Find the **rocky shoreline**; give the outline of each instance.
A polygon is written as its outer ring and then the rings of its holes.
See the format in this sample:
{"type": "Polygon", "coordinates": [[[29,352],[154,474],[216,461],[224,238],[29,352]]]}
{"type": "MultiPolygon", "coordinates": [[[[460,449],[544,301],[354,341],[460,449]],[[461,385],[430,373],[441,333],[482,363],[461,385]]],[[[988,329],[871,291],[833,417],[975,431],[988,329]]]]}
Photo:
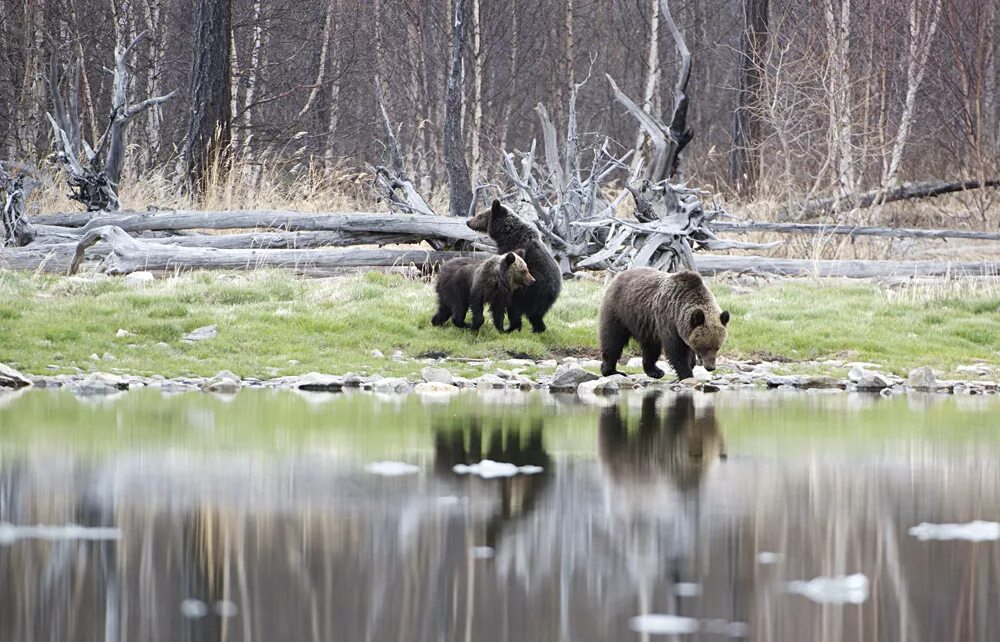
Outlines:
{"type": "MultiPolygon", "coordinates": [[[[875,364],[826,361],[801,365],[805,366],[848,369],[847,379],[824,375],[784,375],[773,372],[783,364],[771,362],[721,361],[718,370],[712,374],[697,366],[695,376],[684,381],[656,380],[641,374],[604,377],[598,376],[600,361],[567,357],[558,362],[554,359],[538,361],[524,359],[461,361],[466,365],[480,365],[486,372],[475,378],[456,377],[446,367],[460,360],[426,359],[413,362],[422,364],[419,377],[387,377],[349,373],[338,375],[315,373],[266,379],[238,376],[225,370],[212,377],[149,377],[102,372],[49,375],[24,375],[0,363],[0,389],[35,388],[65,388],[80,396],[111,394],[138,388],[159,389],[166,393],[201,391],[219,394],[235,394],[242,389],[285,389],[315,392],[339,392],[348,389],[397,394],[446,394],[464,389],[494,390],[499,389],[543,389],[555,393],[577,393],[581,398],[614,395],[620,391],[647,388],[716,392],[727,389],[758,388],[789,390],[819,390],[864,392],[889,396],[913,391],[934,393],[980,395],[998,393],[996,380],[942,380],[928,367],[916,368],[906,379],[878,371],[875,364]],[[523,374],[528,368],[544,371],[533,378],[523,374]]],[[[982,377],[1000,375],[1000,368],[983,364],[959,367],[959,371],[982,377]]],[[[627,366],[636,369],[642,362],[636,357],[627,366]]]]}

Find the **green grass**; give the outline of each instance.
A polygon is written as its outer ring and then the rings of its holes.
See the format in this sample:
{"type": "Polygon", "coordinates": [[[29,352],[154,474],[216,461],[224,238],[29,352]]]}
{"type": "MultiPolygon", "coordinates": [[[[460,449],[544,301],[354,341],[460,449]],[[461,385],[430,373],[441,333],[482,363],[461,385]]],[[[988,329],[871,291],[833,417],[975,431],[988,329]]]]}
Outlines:
{"type": "MultiPolygon", "coordinates": [[[[419,372],[420,362],[390,360],[391,352],[401,349],[407,358],[438,356],[505,359],[510,357],[597,356],[597,312],[603,288],[599,283],[584,280],[567,282],[563,295],[547,319],[548,333],[500,335],[488,324],[476,335],[452,327],[434,328],[429,321],[435,302],[431,285],[397,275],[374,272],[340,279],[310,280],[271,270],[250,273],[198,273],[157,281],[147,288],[131,289],[121,279],[104,277],[70,278],[0,272],[0,360],[27,373],[48,373],[77,368],[150,375],[210,375],[225,368],[243,376],[269,377],[313,371],[409,375],[419,372]],[[219,326],[217,338],[192,345],[181,342],[184,333],[211,323],[219,326]],[[113,354],[115,361],[93,361],[91,355],[113,354]],[[117,338],[120,327],[135,335],[117,338]],[[371,357],[373,350],[384,352],[385,358],[371,357]]],[[[1000,364],[1000,288],[994,283],[972,285],[966,282],[891,290],[866,282],[797,279],[772,282],[749,289],[712,283],[721,304],[734,314],[724,356],[739,358],[771,358],[789,362],[790,371],[803,361],[830,359],[872,361],[900,374],[922,364],[951,372],[957,365],[979,361],[1000,364]]],[[[455,371],[470,375],[482,373],[480,368],[456,365],[455,371]]]]}

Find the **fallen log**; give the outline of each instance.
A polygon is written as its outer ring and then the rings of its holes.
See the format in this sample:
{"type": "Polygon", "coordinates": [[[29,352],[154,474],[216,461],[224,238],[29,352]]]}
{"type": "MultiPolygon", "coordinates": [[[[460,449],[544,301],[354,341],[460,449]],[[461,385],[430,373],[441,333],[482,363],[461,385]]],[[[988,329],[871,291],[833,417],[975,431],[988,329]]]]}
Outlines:
{"type": "Polygon", "coordinates": [[[92,213],[42,215],[31,219],[36,224],[80,229],[83,233],[102,226],[114,226],[130,233],[149,231],[177,231],[195,229],[246,229],[298,231],[327,231],[359,233],[405,234],[426,239],[440,239],[473,241],[480,240],[480,235],[468,228],[464,218],[384,213],[309,214],[299,212],[278,210],[212,211],[176,210],[164,212],[134,213],[117,213],[112,216],[104,215],[95,217],[92,213]]]}
{"type": "Polygon", "coordinates": [[[146,242],[164,245],[176,245],[193,248],[239,249],[310,249],[326,247],[346,247],[362,245],[412,244],[419,240],[410,235],[400,235],[369,233],[311,232],[257,232],[253,233],[215,235],[213,234],[188,234],[139,239],[146,242]]]}
{"type": "Polygon", "coordinates": [[[874,190],[860,194],[836,198],[827,198],[810,201],[800,206],[787,208],[779,212],[776,218],[807,219],[842,211],[867,208],[876,205],[885,204],[901,200],[920,198],[930,198],[950,193],[983,188],[991,188],[1000,186],[1000,179],[990,179],[985,181],[972,180],[958,181],[929,181],[906,183],[888,190],[874,190]]]}
{"type": "Polygon", "coordinates": [[[195,248],[175,245],[163,245],[133,238],[120,228],[112,226],[103,226],[86,232],[77,245],[68,272],[73,275],[78,269],[87,249],[100,241],[108,243],[112,249],[102,263],[104,271],[109,274],[126,274],[140,270],[157,271],[200,269],[251,269],[271,267],[293,268],[346,268],[409,265],[431,266],[469,253],[435,251],[422,249],[400,250],[378,249],[326,249],[312,250],[195,248]]]}
{"type": "Polygon", "coordinates": [[[786,276],[808,276],[854,278],[874,278],[893,277],[898,278],[933,277],[1000,276],[1000,263],[994,262],[903,261],[824,260],[790,259],[748,256],[730,256],[698,255],[697,268],[700,273],[708,275],[729,272],[786,276]]]}
{"type": "Polygon", "coordinates": [[[981,240],[1000,240],[1000,232],[986,232],[967,230],[942,229],[901,228],[796,223],[746,222],[734,222],[714,221],[711,225],[713,231],[731,233],[771,232],[787,234],[870,236],[901,238],[929,238],[944,239],[955,238],[981,240]]]}

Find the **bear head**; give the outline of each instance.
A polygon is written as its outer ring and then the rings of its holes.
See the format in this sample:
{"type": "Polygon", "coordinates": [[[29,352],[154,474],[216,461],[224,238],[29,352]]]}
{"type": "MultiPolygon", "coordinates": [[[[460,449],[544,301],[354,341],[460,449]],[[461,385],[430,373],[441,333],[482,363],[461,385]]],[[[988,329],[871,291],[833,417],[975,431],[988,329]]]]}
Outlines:
{"type": "Polygon", "coordinates": [[[525,253],[524,249],[519,249],[505,254],[502,260],[504,269],[511,289],[530,286],[535,282],[535,278],[532,276],[524,259],[525,253]]]}
{"type": "Polygon", "coordinates": [[[473,230],[482,233],[489,233],[492,222],[499,223],[510,214],[509,210],[501,204],[499,200],[495,199],[492,204],[490,209],[481,211],[472,217],[467,221],[467,226],[473,230]]]}
{"type": "Polygon", "coordinates": [[[730,317],[729,311],[723,311],[716,317],[714,310],[707,311],[701,308],[695,308],[690,314],[688,322],[690,330],[685,342],[695,353],[698,360],[705,369],[711,371],[715,370],[716,358],[727,337],[727,327],[730,317]]]}

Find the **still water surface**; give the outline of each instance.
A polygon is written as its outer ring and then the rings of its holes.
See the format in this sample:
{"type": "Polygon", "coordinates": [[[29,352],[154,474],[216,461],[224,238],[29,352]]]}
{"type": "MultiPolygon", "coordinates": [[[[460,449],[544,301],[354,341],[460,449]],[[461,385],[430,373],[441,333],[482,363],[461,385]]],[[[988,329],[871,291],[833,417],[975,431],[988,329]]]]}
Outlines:
{"type": "Polygon", "coordinates": [[[778,641],[999,640],[1000,625],[1000,399],[993,397],[818,395],[803,393],[631,394],[599,407],[540,393],[465,393],[445,399],[244,391],[233,398],[139,391],[108,398],[78,399],[66,392],[0,393],[0,641],[357,640],[773,640],[778,641]],[[517,465],[517,475],[485,479],[463,467],[485,459],[517,465]],[[939,524],[974,522],[986,523],[942,530],[939,524]]]}

